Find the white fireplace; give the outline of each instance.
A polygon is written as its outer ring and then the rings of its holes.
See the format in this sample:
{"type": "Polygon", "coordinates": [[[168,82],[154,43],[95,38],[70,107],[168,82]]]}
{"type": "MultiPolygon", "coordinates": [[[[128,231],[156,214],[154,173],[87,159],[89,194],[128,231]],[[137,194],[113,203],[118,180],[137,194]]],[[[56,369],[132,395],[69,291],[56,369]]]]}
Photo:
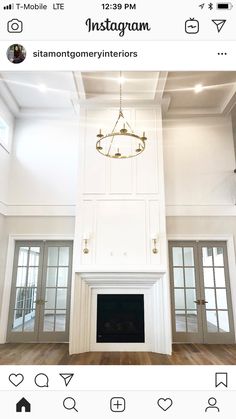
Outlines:
{"type": "Polygon", "coordinates": [[[166,299],[165,294],[165,287],[166,279],[165,272],[135,272],[131,273],[119,272],[115,273],[105,272],[85,272],[76,274],[74,288],[74,302],[70,342],[71,340],[70,353],[79,353],[93,351],[148,351],[162,353],[171,353],[169,330],[169,307],[164,307],[166,299]],[[97,294],[142,294],[144,297],[144,311],[145,339],[143,343],[98,343],[96,338],[97,318],[97,294]]]}
{"type": "Polygon", "coordinates": [[[139,156],[129,159],[110,159],[98,153],[95,146],[98,124],[103,123],[104,131],[108,131],[117,113],[117,107],[112,107],[110,102],[95,103],[91,107],[91,100],[80,107],[80,118],[79,180],[74,253],[74,276],[72,284],[72,296],[70,342],[70,353],[79,353],[93,351],[149,351],[171,354],[171,325],[169,285],[167,275],[167,247],[165,217],[164,177],[162,139],[162,120],[161,107],[157,99],[142,103],[142,99],[138,98],[137,108],[132,102],[124,111],[137,132],[145,130],[148,139],[144,152],[139,156]],[[144,298],[144,315],[145,339],[123,343],[119,340],[111,342],[105,340],[101,342],[97,333],[97,294],[142,294],[144,298]]]}

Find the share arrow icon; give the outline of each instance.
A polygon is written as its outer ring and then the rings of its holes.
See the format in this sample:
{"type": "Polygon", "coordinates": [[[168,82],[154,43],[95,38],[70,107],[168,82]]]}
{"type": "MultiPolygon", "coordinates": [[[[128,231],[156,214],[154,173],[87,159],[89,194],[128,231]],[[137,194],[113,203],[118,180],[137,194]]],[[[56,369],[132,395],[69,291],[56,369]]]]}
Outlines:
{"type": "Polygon", "coordinates": [[[69,374],[63,373],[58,374],[62,377],[65,383],[66,388],[67,387],[72,379],[74,375],[73,373],[69,374]]]}
{"type": "Polygon", "coordinates": [[[221,31],[226,22],[226,20],[212,20],[212,22],[216,25],[218,33],[221,31]]]}

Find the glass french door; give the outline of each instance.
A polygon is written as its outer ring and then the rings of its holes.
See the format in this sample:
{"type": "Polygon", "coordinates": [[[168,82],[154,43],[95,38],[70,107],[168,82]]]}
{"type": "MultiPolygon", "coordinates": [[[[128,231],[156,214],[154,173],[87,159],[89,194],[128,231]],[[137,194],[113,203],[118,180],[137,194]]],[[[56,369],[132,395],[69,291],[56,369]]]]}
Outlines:
{"type": "Polygon", "coordinates": [[[213,343],[234,343],[235,340],[230,285],[226,242],[210,242],[206,241],[192,242],[177,242],[169,242],[170,277],[171,281],[173,341],[178,342],[213,343]]]}
{"type": "Polygon", "coordinates": [[[43,242],[35,241],[25,241],[23,242],[16,242],[13,271],[13,279],[10,304],[8,332],[8,342],[66,342],[69,338],[69,322],[70,300],[71,273],[72,261],[72,242],[50,241],[43,242]]]}

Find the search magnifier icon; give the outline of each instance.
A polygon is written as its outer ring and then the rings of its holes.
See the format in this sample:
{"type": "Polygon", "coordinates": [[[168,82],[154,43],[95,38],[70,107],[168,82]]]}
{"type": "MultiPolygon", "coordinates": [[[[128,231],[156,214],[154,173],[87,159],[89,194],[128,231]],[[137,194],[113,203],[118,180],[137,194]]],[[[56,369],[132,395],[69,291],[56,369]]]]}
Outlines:
{"type": "Polygon", "coordinates": [[[78,411],[76,408],[76,403],[75,399],[71,397],[68,397],[63,400],[63,405],[66,410],[75,410],[77,413],[78,411]]]}

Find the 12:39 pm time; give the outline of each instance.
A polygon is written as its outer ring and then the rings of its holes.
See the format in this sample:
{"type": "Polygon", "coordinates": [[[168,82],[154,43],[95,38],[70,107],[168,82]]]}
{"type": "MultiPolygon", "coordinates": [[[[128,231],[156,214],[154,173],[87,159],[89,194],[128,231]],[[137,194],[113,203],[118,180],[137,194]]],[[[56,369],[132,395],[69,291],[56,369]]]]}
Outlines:
{"type": "Polygon", "coordinates": [[[123,3],[110,3],[112,4],[106,3],[104,3],[101,5],[103,10],[122,10],[120,9],[129,10],[136,10],[136,5],[134,2],[133,4],[127,3],[121,4],[123,3]]]}

